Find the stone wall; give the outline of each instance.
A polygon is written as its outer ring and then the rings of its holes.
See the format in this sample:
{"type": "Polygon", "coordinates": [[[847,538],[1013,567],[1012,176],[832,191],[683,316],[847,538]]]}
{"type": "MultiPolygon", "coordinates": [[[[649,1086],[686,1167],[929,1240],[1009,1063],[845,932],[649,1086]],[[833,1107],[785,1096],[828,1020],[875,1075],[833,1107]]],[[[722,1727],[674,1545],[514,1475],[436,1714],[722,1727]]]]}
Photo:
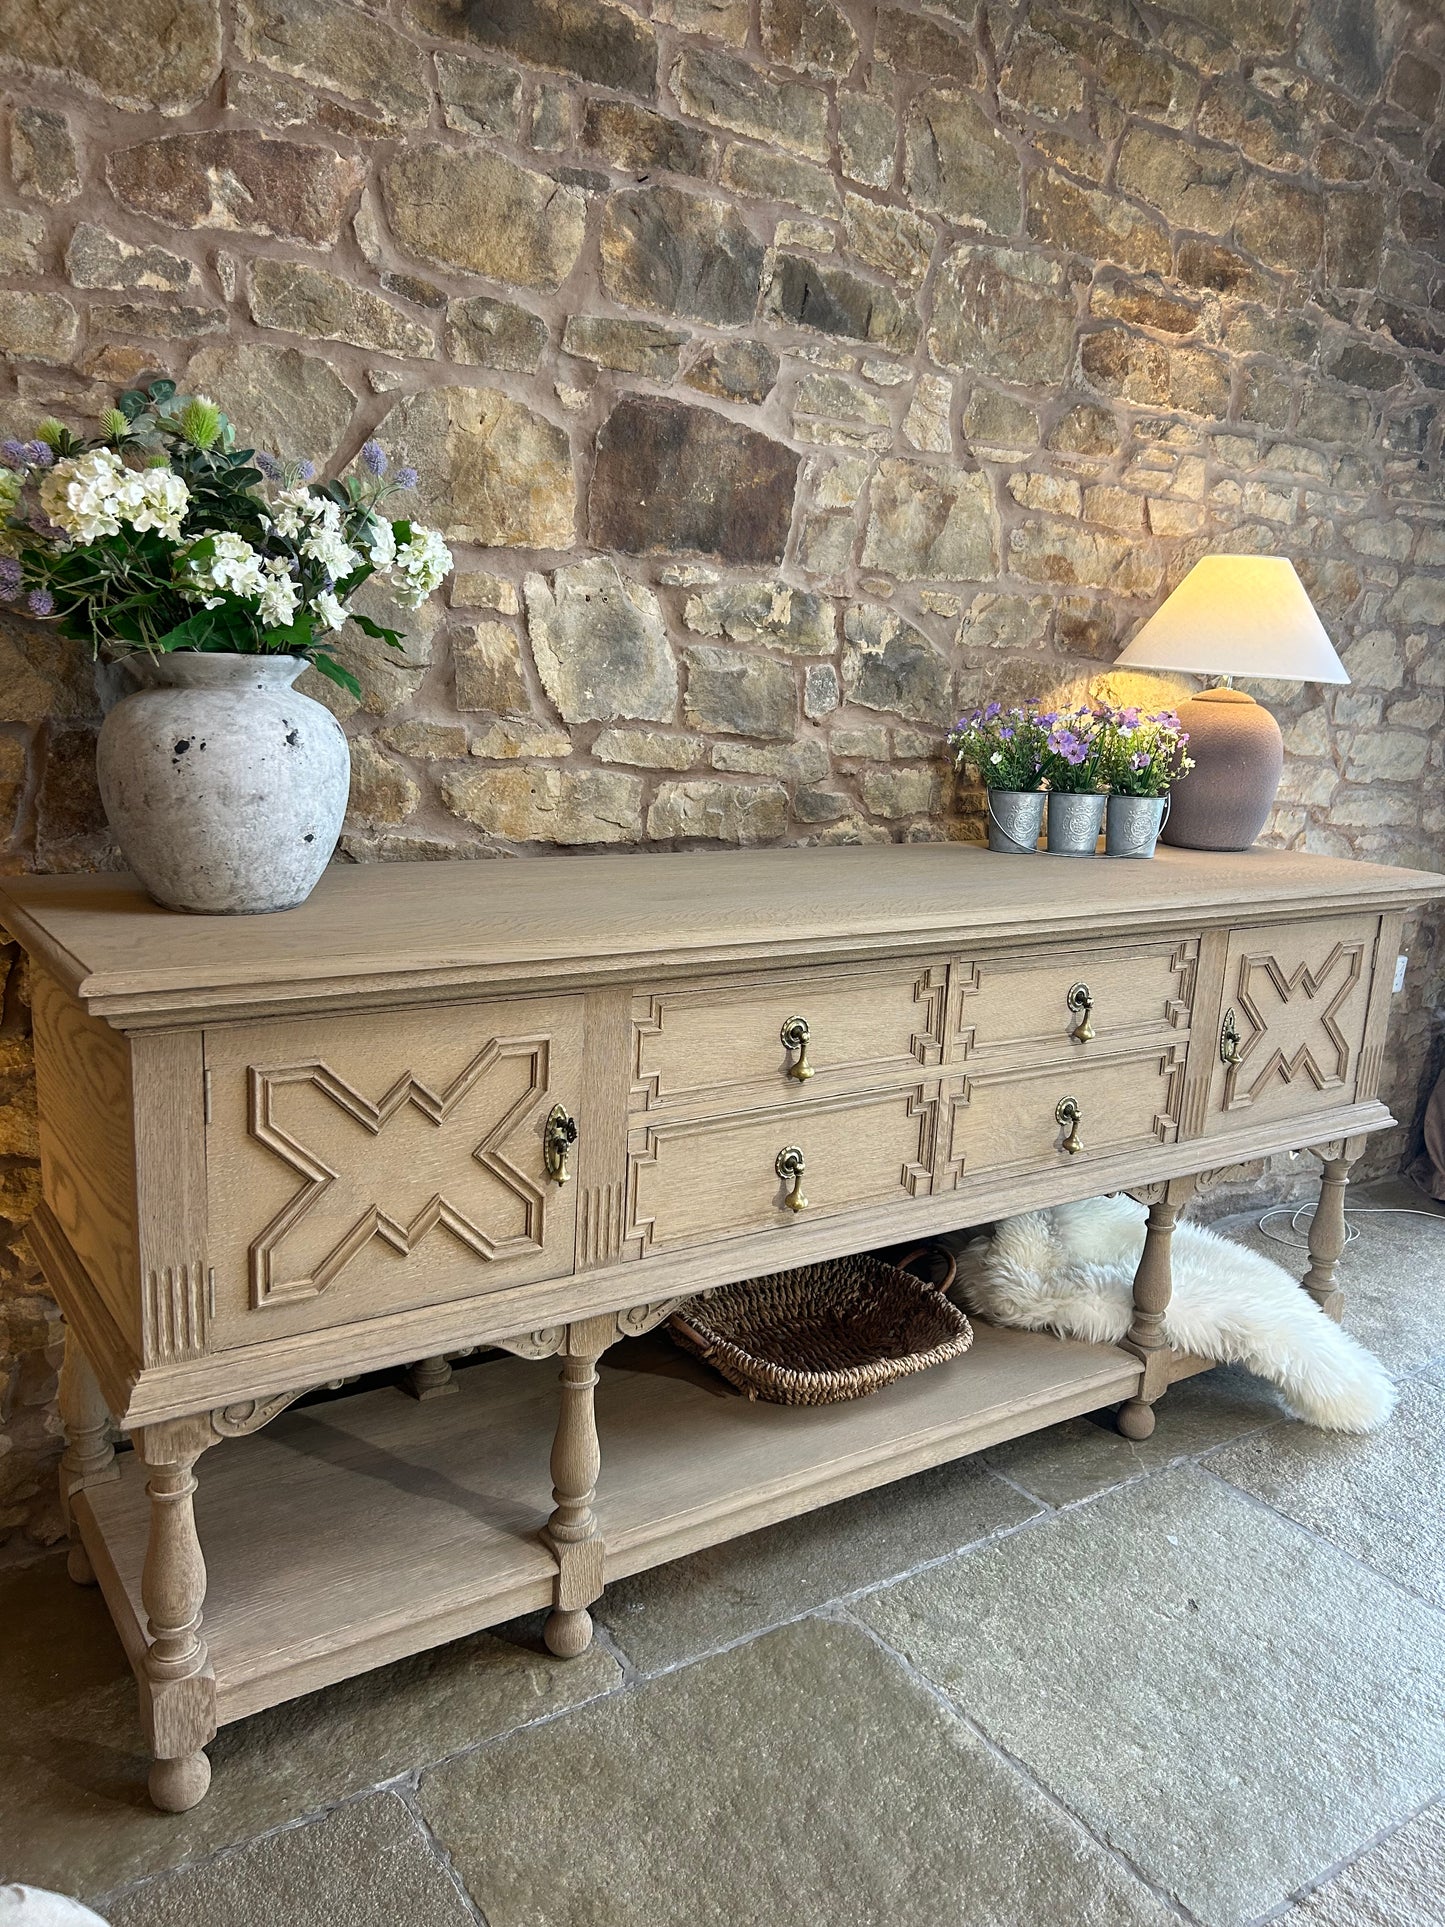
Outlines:
{"type": "MultiPolygon", "coordinates": [[[[263,447],[342,462],[373,432],[424,474],[424,508],[459,548],[451,594],[414,621],[404,660],[355,642],[362,703],[342,706],[355,757],[348,857],[495,857],[556,848],[976,837],[978,804],[946,771],[941,733],[976,698],[1107,690],[1117,647],[1206,549],[1254,549],[1294,556],[1354,675],[1349,689],[1270,689],[1290,750],[1272,841],[1422,864],[1437,860],[1445,699],[1445,508],[1440,491],[1445,329],[1445,30],[1437,0],[1079,0],[1073,5],[844,0],[146,0],[8,0],[0,72],[6,96],[0,156],[0,433],[89,412],[117,385],[155,369],[218,398],[263,447]]],[[[0,628],[0,800],[10,869],[113,863],[90,771],[98,706],[92,669],[47,631],[5,618],[0,628]]],[[[54,1530],[33,1496],[53,1436],[54,1315],[23,1239],[36,1184],[21,965],[12,956],[1,1015],[0,1532],[54,1530]]],[[[1416,931],[1386,1092],[1409,1121],[1430,1056],[1443,964],[1435,925],[1416,931]]],[[[1400,1132],[1374,1145],[1375,1168],[1399,1161],[1400,1132]]]]}

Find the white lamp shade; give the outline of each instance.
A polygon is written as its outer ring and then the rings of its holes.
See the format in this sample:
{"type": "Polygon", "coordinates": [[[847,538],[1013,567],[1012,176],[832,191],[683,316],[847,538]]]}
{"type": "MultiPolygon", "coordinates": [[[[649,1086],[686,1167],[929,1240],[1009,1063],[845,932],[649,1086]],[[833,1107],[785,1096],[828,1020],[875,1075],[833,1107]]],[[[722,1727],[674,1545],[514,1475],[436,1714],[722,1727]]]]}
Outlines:
{"type": "Polygon", "coordinates": [[[1116,659],[1120,665],[1197,674],[1320,683],[1348,683],[1350,679],[1289,559],[1278,557],[1217,555],[1202,558],[1116,659]]]}

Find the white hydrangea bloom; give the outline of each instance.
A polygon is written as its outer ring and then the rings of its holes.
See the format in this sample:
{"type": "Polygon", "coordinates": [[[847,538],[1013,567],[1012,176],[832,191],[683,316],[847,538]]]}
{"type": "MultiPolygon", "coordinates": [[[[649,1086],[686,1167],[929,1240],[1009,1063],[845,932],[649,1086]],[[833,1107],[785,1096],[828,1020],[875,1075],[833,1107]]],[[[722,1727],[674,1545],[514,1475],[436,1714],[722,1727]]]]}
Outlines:
{"type": "Polygon", "coordinates": [[[277,532],[288,539],[296,537],[312,518],[316,500],[306,486],[297,486],[280,492],[269,512],[271,521],[277,532]]]}
{"type": "Polygon", "coordinates": [[[183,479],[168,469],[154,468],[138,472],[128,472],[117,493],[117,512],[138,531],[154,530],[173,539],[180,539],[182,522],[190,500],[188,488],[183,479]]]}
{"type": "Polygon", "coordinates": [[[205,584],[244,597],[259,596],[265,585],[261,557],[242,537],[230,532],[208,532],[214,549],[210,561],[192,563],[194,575],[205,584]]]}
{"type": "Polygon", "coordinates": [[[319,593],[315,599],[315,609],[330,630],[335,631],[341,629],[348,619],[348,612],[334,594],[328,591],[319,593]]]}
{"type": "Polygon", "coordinates": [[[119,533],[119,492],[128,475],[117,455],[106,447],[55,463],[40,485],[40,504],[50,520],[70,535],[85,543],[119,533]]]}
{"type": "Polygon", "coordinates": [[[407,606],[416,607],[442,583],[452,566],[452,554],[438,531],[414,524],[411,539],[398,547],[393,568],[393,578],[398,583],[399,599],[407,606]]]}
{"type": "Polygon", "coordinates": [[[300,600],[299,587],[289,576],[285,562],[273,559],[265,564],[266,580],[258,598],[259,615],[267,627],[288,627],[294,619],[300,600]]]}
{"type": "Polygon", "coordinates": [[[371,518],[366,531],[369,559],[373,567],[380,570],[389,568],[396,558],[396,544],[393,525],[386,517],[374,514],[371,518]]]}

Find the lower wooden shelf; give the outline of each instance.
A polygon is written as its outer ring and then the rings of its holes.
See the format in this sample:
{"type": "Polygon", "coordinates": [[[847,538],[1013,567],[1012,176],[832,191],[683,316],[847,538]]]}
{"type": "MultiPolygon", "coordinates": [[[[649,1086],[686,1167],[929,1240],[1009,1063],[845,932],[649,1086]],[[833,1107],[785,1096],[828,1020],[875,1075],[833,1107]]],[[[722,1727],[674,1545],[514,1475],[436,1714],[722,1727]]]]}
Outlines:
{"type": "MultiPolygon", "coordinates": [[[[457,1372],[455,1395],[420,1403],[389,1387],[287,1412],[259,1434],[218,1445],[199,1462],[195,1512],[208,1572],[204,1618],[221,1723],[552,1602],[555,1560],[536,1535],[551,1506],[548,1460],[557,1411],[557,1365],[506,1358],[457,1372]]],[[[749,1402],[658,1336],[617,1346],[602,1359],[596,1405],[603,1464],[596,1505],[606,1543],[606,1578],[622,1576],[1130,1396],[1139,1383],[1139,1362],[1125,1351],[976,1324],[976,1343],[966,1356],[850,1404],[807,1411],[749,1402]]],[[[118,1481],[76,1495],[79,1529],[133,1661],[145,1650],[140,1579],[150,1519],[139,1463],[128,1458],[118,1481]]]]}

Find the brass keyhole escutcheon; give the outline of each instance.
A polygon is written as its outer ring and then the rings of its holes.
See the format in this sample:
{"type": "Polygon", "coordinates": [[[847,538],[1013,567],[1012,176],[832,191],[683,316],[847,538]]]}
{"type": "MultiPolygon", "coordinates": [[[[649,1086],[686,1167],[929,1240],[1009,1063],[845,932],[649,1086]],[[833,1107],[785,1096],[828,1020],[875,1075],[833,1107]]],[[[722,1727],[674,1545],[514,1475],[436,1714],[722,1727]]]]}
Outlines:
{"type": "Polygon", "coordinates": [[[780,1150],[775,1161],[775,1169],[780,1179],[791,1187],[784,1200],[785,1207],[796,1213],[807,1209],[808,1201],[802,1192],[802,1180],[806,1167],[805,1157],[800,1147],[788,1146],[780,1150]]]}
{"type": "Polygon", "coordinates": [[[1077,1042],[1086,1043],[1093,1040],[1095,1035],[1091,1020],[1094,1001],[1087,983],[1077,982],[1069,989],[1066,999],[1067,1008],[1078,1020],[1069,1035],[1077,1042]]]}
{"type": "Polygon", "coordinates": [[[548,1175],[559,1184],[570,1182],[569,1155],[579,1136],[577,1123],[561,1104],[555,1104],[549,1113],[544,1127],[543,1142],[544,1162],[548,1175]]]}
{"type": "Polygon", "coordinates": [[[799,1082],[809,1080],[815,1073],[807,1058],[807,1050],[810,1038],[810,1027],[805,1017],[793,1016],[785,1020],[780,1031],[780,1039],[785,1049],[797,1053],[795,1061],[788,1067],[786,1075],[799,1082]]]}
{"type": "Polygon", "coordinates": [[[1081,1121],[1081,1109],[1076,1099],[1068,1095],[1058,1102],[1055,1112],[1056,1122],[1062,1127],[1068,1127],[1060,1149],[1071,1155],[1078,1154],[1085,1148],[1079,1136],[1079,1125],[1081,1121]]]}
{"type": "Polygon", "coordinates": [[[1239,1064],[1241,1056],[1241,1035],[1238,1028],[1234,1009],[1231,1007],[1226,1011],[1220,1033],[1219,1052],[1221,1060],[1226,1066],[1233,1067],[1239,1064]]]}

